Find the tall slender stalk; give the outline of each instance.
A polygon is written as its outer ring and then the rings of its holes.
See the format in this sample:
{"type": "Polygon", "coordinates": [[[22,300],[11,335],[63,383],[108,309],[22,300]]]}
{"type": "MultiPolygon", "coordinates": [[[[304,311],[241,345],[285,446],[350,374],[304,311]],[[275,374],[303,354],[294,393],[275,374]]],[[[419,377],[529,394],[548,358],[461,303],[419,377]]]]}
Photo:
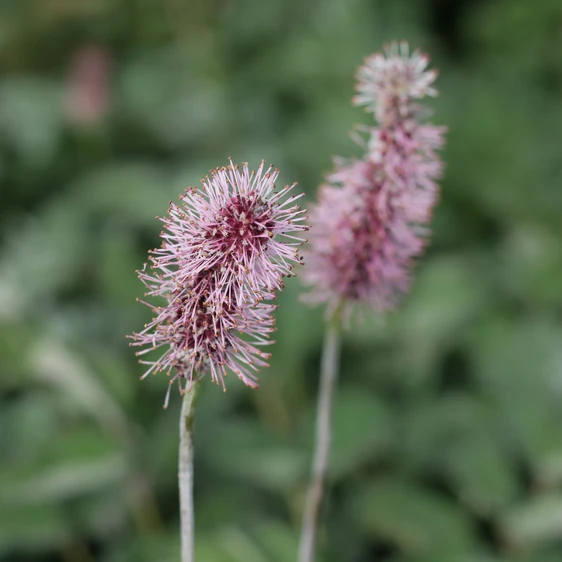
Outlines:
{"type": "Polygon", "coordinates": [[[331,321],[327,324],[322,357],[316,425],[315,448],[311,474],[303,517],[299,550],[298,562],[314,562],[318,530],[320,514],[324,496],[331,440],[332,412],[332,406],[339,367],[340,344],[340,316],[337,312],[331,321]]]}
{"type": "Polygon", "coordinates": [[[194,428],[194,414],[199,384],[195,384],[190,390],[184,394],[180,419],[180,433],[178,474],[180,503],[181,549],[181,562],[194,562],[194,508],[193,504],[194,444],[193,438],[194,428]]]}

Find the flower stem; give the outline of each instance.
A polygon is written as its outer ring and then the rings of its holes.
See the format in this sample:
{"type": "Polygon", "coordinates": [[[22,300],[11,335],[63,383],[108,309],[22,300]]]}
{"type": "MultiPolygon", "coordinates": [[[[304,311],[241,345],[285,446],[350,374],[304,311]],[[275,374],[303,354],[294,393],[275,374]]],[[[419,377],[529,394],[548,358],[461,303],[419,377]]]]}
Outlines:
{"type": "Polygon", "coordinates": [[[194,562],[194,513],[193,500],[194,448],[193,444],[194,422],[194,411],[199,385],[195,384],[191,389],[184,394],[180,419],[179,467],[178,471],[180,503],[181,549],[181,562],[194,562]]]}
{"type": "Polygon", "coordinates": [[[316,424],[315,448],[311,474],[303,517],[299,550],[298,562],[314,562],[319,520],[324,495],[330,449],[331,433],[332,404],[337,379],[341,341],[340,340],[340,321],[339,314],[335,314],[331,322],[327,324],[322,358],[316,424]]]}

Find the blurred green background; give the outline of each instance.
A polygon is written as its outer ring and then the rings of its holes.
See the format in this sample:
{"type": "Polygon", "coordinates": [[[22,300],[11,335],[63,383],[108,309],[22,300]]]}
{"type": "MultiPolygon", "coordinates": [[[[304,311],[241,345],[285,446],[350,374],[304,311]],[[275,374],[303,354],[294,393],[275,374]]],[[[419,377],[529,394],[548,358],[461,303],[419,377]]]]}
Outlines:
{"type": "MultiPolygon", "coordinates": [[[[335,434],[321,562],[562,562],[562,3],[558,0],[63,0],[4,0],[0,1],[0,561],[4,562],[166,562],[179,560],[176,475],[178,395],[167,411],[161,409],[167,381],[161,376],[139,382],[142,372],[124,338],[147,320],[150,312],[134,301],[143,290],[135,274],[155,245],[168,201],[229,157],[256,165],[263,158],[280,168],[283,183],[297,181],[310,199],[335,155],[359,154],[348,133],[355,123],[369,123],[368,115],[350,106],[356,67],[385,41],[403,38],[427,51],[440,71],[434,121],[449,127],[441,202],[435,215],[433,244],[417,269],[412,293],[397,313],[356,323],[345,336],[340,389],[335,412],[335,434]]],[[[198,561],[203,562],[284,562],[295,560],[301,511],[308,474],[322,333],[322,310],[311,312],[299,303],[299,280],[291,280],[282,296],[272,368],[261,372],[261,388],[254,392],[232,379],[225,394],[205,379],[196,420],[196,496],[198,561]]]]}

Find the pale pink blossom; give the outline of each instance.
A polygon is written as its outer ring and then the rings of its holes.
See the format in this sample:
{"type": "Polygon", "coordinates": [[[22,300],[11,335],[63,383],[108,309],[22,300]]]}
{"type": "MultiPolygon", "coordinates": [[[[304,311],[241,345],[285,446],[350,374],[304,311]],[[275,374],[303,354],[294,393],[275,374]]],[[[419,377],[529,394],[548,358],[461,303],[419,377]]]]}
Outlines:
{"type": "Polygon", "coordinates": [[[302,262],[298,250],[305,240],[295,234],[306,230],[304,211],[295,203],[303,194],[289,195],[295,184],[276,189],[278,170],[262,162],[256,171],[251,171],[245,162],[241,167],[233,164],[212,171],[202,180],[203,190],[189,189],[180,197],[181,205],[171,204],[168,217],[163,219],[166,229],[162,236],[164,244],[152,254],[157,267],[174,268],[171,274],[179,284],[191,284],[201,272],[216,268],[217,282],[208,297],[209,302],[220,309],[226,301],[238,304],[246,300],[261,300],[264,295],[283,287],[283,277],[291,276],[294,265],[302,262]]]}
{"type": "Polygon", "coordinates": [[[378,54],[370,56],[359,72],[358,95],[354,101],[365,105],[373,111],[379,121],[378,126],[367,129],[369,136],[366,154],[361,160],[339,161],[335,172],[328,176],[328,183],[320,188],[318,203],[312,207],[310,218],[310,245],[305,254],[307,265],[303,278],[313,289],[306,299],[315,302],[327,302],[331,312],[341,303],[366,303],[378,310],[387,310],[396,306],[400,296],[409,290],[413,260],[423,252],[429,232],[427,227],[438,197],[437,179],[442,175],[442,163],[436,151],[443,146],[444,128],[420,122],[425,109],[416,101],[426,95],[437,95],[431,85],[437,73],[425,70],[428,60],[417,52],[409,56],[407,46],[394,44],[386,50],[386,55],[378,54]]]}
{"type": "Polygon", "coordinates": [[[302,195],[285,197],[294,185],[276,191],[274,183],[279,171],[262,163],[256,172],[250,172],[246,163],[241,169],[230,162],[229,166],[214,170],[203,181],[203,190],[190,188],[180,197],[181,205],[172,203],[167,217],[162,219],[165,225],[162,247],[151,252],[151,269],[139,271],[139,277],[147,288],[146,296],[158,298],[163,302],[161,306],[142,301],[154,311],[155,317],[141,332],[133,334],[131,345],[143,348],[136,354],[143,356],[141,363],[149,366],[142,379],[151,373],[164,372],[170,377],[170,384],[178,380],[182,393],[207,374],[225,388],[224,377],[231,371],[250,387],[257,386],[257,370],[266,366],[269,355],[260,348],[270,343],[270,334],[275,330],[273,314],[276,306],[267,302],[275,298],[275,292],[283,287],[282,277],[292,275],[293,264],[302,262],[297,249],[303,241],[291,233],[306,231],[304,211],[293,203],[302,195]]]}
{"type": "Polygon", "coordinates": [[[357,160],[342,165],[328,177],[329,183],[321,187],[317,205],[313,206],[310,213],[311,233],[311,248],[306,254],[307,266],[303,274],[306,283],[315,287],[307,299],[313,302],[328,302],[332,311],[341,300],[348,303],[363,302],[379,310],[387,310],[395,305],[397,296],[407,290],[409,285],[409,269],[413,255],[419,254],[423,246],[422,240],[412,232],[408,224],[409,207],[399,208],[390,183],[385,181],[382,169],[368,160],[357,160]]]}

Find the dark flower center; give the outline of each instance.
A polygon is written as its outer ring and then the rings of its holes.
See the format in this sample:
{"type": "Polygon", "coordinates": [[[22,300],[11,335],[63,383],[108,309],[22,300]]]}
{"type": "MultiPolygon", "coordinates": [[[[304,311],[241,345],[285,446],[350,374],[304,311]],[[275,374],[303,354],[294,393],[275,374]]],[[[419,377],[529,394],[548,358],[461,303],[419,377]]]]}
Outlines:
{"type": "Polygon", "coordinates": [[[228,253],[233,253],[238,256],[247,255],[259,249],[264,249],[267,245],[269,238],[273,235],[272,230],[274,226],[271,207],[260,198],[255,195],[245,196],[236,195],[231,198],[218,214],[215,222],[207,230],[206,237],[216,243],[221,251],[228,253]]]}

